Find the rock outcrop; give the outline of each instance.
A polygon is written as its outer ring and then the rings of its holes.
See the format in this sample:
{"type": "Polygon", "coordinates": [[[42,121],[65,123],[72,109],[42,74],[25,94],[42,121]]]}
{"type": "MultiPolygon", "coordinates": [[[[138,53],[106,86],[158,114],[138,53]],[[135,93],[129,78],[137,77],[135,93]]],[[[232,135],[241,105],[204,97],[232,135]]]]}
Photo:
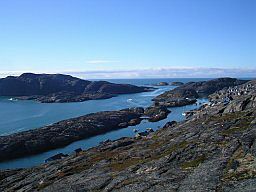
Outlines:
{"type": "Polygon", "coordinates": [[[4,170],[0,171],[0,189],[3,191],[35,191],[39,190],[44,191],[176,191],[180,192],[195,191],[228,191],[232,192],[237,191],[256,191],[256,112],[254,103],[254,99],[247,101],[247,97],[251,97],[255,96],[255,92],[251,91],[243,95],[238,95],[234,100],[227,104],[218,104],[205,106],[198,110],[198,114],[183,122],[171,122],[167,124],[161,129],[144,137],[138,138],[122,138],[118,140],[105,142],[101,145],[57,161],[31,168],[26,169],[4,170]],[[243,107],[239,107],[231,111],[225,111],[231,105],[238,101],[248,103],[243,107]],[[206,109],[210,113],[205,113],[206,109]]]}
{"type": "Polygon", "coordinates": [[[164,106],[150,106],[152,107],[147,107],[144,112],[145,115],[149,117],[148,120],[151,122],[156,122],[161,120],[167,118],[168,114],[172,112],[166,108],[168,107],[164,106]]]}
{"type": "Polygon", "coordinates": [[[165,86],[170,85],[166,82],[159,82],[159,83],[155,85],[157,86],[165,86]]]}
{"type": "Polygon", "coordinates": [[[197,98],[202,97],[206,97],[216,91],[220,90],[224,88],[233,87],[247,82],[247,80],[240,80],[233,78],[219,78],[211,80],[207,81],[195,82],[190,82],[183,85],[172,90],[166,92],[160,95],[153,99],[157,105],[161,105],[165,106],[170,107],[182,106],[195,103],[197,98]]]}
{"type": "Polygon", "coordinates": [[[176,82],[171,82],[170,85],[175,86],[181,86],[185,84],[182,82],[174,81],[176,82]]]}
{"type": "Polygon", "coordinates": [[[123,94],[136,93],[153,90],[148,87],[140,87],[132,85],[126,84],[116,84],[105,81],[90,81],[84,80],[67,75],[57,74],[41,74],[25,73],[17,77],[11,76],[1,79],[0,80],[0,96],[10,96],[15,97],[19,99],[31,99],[39,101],[48,103],[55,102],[78,102],[95,99],[104,99],[113,97],[119,94],[123,94]]]}

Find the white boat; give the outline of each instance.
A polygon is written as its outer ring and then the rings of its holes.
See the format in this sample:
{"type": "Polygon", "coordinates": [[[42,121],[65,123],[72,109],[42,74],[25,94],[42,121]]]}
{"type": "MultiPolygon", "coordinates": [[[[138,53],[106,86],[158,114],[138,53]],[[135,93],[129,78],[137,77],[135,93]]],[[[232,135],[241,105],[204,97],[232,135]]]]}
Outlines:
{"type": "Polygon", "coordinates": [[[11,98],[7,100],[11,101],[17,101],[17,99],[13,98],[11,98]]]}

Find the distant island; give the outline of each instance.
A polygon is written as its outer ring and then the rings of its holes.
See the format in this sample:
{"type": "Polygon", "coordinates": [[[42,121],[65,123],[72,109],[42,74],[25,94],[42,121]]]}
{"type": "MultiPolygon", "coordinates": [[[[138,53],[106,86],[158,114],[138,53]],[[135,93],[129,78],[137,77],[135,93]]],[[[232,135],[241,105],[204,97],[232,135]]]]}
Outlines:
{"type": "Polygon", "coordinates": [[[172,83],[164,82],[160,82],[154,85],[157,86],[169,86],[167,85],[176,86],[180,86],[185,84],[182,82],[170,82],[172,83]]]}
{"type": "Polygon", "coordinates": [[[0,79],[0,96],[7,96],[14,97],[18,99],[29,100],[35,100],[44,103],[53,103],[76,102],[80,102],[88,100],[105,99],[113,97],[120,94],[140,93],[141,92],[151,91],[153,89],[149,87],[141,87],[133,85],[127,84],[116,84],[105,81],[90,81],[77,78],[69,75],[57,74],[41,74],[25,73],[17,77],[15,76],[9,76],[5,78],[0,79]]]}

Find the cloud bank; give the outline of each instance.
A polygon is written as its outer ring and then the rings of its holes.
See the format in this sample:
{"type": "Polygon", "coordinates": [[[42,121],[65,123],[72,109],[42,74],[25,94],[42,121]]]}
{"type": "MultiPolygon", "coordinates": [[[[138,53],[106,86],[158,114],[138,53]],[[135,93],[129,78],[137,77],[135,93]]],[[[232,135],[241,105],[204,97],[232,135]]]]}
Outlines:
{"type": "Polygon", "coordinates": [[[249,77],[256,78],[256,68],[254,69],[229,68],[157,68],[154,69],[134,70],[111,70],[107,71],[103,70],[93,71],[69,72],[69,74],[83,78],[93,79],[95,78],[99,79],[118,78],[204,78],[227,77],[249,77]]]}
{"type": "MultiPolygon", "coordinates": [[[[50,72],[44,71],[46,72],[41,72],[31,71],[37,73],[58,73],[69,74],[78,77],[86,79],[115,79],[119,78],[123,79],[128,78],[205,78],[228,77],[243,77],[256,78],[256,68],[247,69],[245,68],[152,68],[154,69],[126,70],[102,70],[80,71],[64,71],[50,72]]],[[[29,71],[0,71],[0,77],[4,77],[10,75],[20,75],[20,74],[29,71]]]]}

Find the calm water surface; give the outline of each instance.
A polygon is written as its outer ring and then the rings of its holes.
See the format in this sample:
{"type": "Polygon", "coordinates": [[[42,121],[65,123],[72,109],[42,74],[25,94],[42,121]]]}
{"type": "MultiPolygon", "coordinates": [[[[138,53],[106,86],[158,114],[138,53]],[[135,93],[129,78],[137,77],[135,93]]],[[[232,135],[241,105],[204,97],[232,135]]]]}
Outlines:
{"type": "MultiPolygon", "coordinates": [[[[151,92],[147,92],[143,93],[122,95],[110,99],[87,101],[79,103],[61,103],[45,104],[32,101],[11,101],[10,98],[0,98],[0,135],[6,135],[17,132],[36,128],[50,124],[58,121],[91,113],[100,111],[124,109],[130,107],[145,107],[151,105],[154,97],[166,91],[175,88],[172,86],[163,86],[151,92]]],[[[185,111],[197,108],[200,105],[190,105],[188,106],[171,108],[172,113],[170,113],[167,119],[157,122],[152,123],[144,121],[139,125],[117,130],[83,140],[75,142],[63,148],[53,150],[29,157],[21,158],[6,162],[0,163],[0,169],[10,168],[29,167],[43,163],[45,159],[60,152],[67,153],[72,153],[75,149],[80,147],[86,149],[97,145],[102,141],[109,139],[114,140],[123,137],[134,137],[133,128],[143,131],[150,127],[156,130],[167,122],[173,120],[180,121],[185,118],[181,114],[185,111]]],[[[124,80],[107,80],[116,83],[128,83],[136,85],[150,85],[158,83],[162,81],[170,82],[175,81],[180,81],[184,82],[193,81],[199,81],[203,79],[136,79],[128,80],[122,79],[124,80]]],[[[207,99],[203,99],[199,102],[207,102],[207,99]]]]}

